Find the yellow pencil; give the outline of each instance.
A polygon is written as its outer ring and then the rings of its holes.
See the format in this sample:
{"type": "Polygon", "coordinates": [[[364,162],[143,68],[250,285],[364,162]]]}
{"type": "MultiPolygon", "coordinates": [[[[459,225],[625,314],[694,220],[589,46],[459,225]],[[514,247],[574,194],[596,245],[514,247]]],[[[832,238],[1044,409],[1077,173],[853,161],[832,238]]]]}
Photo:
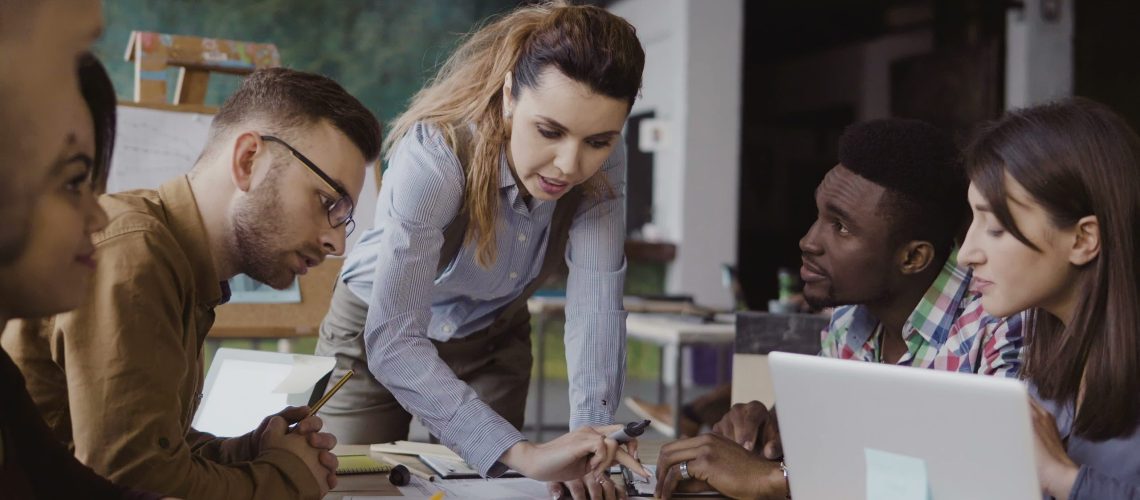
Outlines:
{"type": "MultiPolygon", "coordinates": [[[[321,407],[337,392],[354,373],[354,371],[350,369],[311,409],[307,417],[306,418],[314,416],[321,407]]],[[[286,433],[294,432],[299,422],[295,422],[287,427],[286,433]]]]}
{"type": "Polygon", "coordinates": [[[354,371],[350,369],[318,402],[314,405],[309,414],[309,417],[314,416],[317,412],[354,374],[354,371]]]}

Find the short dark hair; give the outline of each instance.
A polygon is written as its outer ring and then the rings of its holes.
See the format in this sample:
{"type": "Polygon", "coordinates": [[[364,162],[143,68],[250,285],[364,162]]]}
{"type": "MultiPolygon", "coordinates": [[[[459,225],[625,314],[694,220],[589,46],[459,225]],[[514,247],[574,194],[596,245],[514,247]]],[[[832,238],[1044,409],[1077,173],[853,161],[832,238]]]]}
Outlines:
{"type": "Polygon", "coordinates": [[[967,195],[968,183],[958,148],[947,134],[929,123],[911,119],[879,119],[854,124],[846,128],[839,140],[839,162],[852,172],[886,189],[887,193],[878,209],[892,221],[891,235],[895,243],[914,240],[930,241],[940,262],[944,262],[967,219],[968,210],[967,195]]]}
{"type": "Polygon", "coordinates": [[[81,92],[92,119],[94,130],[95,154],[91,177],[98,191],[102,191],[105,187],[111,164],[111,160],[116,131],[116,115],[117,97],[112,83],[102,63],[92,53],[85,53],[80,58],[78,64],[78,78],[81,92]]]}
{"type": "Polygon", "coordinates": [[[381,129],[378,120],[363,104],[332,79],[321,75],[284,68],[269,68],[256,71],[247,77],[236,92],[227,99],[213,120],[210,135],[210,143],[231,126],[257,117],[264,118],[276,127],[292,127],[311,124],[321,120],[327,120],[350,139],[369,163],[379,158],[381,139],[381,129]]]}

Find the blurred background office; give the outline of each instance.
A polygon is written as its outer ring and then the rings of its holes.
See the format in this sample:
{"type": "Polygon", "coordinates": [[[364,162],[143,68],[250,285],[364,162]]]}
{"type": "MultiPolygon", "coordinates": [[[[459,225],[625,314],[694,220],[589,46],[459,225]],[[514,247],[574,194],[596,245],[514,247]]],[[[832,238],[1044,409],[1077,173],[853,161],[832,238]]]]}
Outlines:
{"type": "MultiPolygon", "coordinates": [[[[1003,110],[1076,94],[1102,101],[1140,125],[1140,66],[1132,62],[1140,44],[1140,3],[1121,0],[619,0],[594,2],[628,19],[637,29],[647,55],[642,96],[635,104],[625,131],[630,163],[628,185],[628,294],[683,297],[713,309],[764,309],[778,294],[778,268],[799,268],[798,240],[816,216],[812,192],[824,173],[835,164],[837,136],[852,122],[889,116],[921,118],[952,131],[963,142],[975,124],[998,116],[1003,110]],[[738,269],[738,297],[723,279],[725,263],[738,269]]],[[[323,73],[339,81],[388,124],[465,33],[481,20],[525,2],[509,0],[337,0],[198,0],[103,0],[108,29],[95,50],[109,68],[121,98],[130,100],[135,68],[123,58],[129,34],[135,30],[277,44],[283,66],[323,73]]],[[[662,369],[658,347],[631,342],[627,394],[652,394],[657,377],[674,372],[662,369]]],[[[553,394],[565,394],[565,365],[559,320],[544,324],[548,337],[543,372],[553,394]]],[[[685,369],[681,380],[696,390],[724,381],[726,370],[713,351],[697,352],[700,361],[685,369]]],[[[212,78],[205,103],[217,106],[238,86],[238,76],[212,78]]],[[[548,421],[565,426],[566,397],[546,397],[548,421]]],[[[312,340],[293,343],[297,352],[312,352],[312,340]]],[[[558,282],[544,293],[557,296],[558,282]]]]}

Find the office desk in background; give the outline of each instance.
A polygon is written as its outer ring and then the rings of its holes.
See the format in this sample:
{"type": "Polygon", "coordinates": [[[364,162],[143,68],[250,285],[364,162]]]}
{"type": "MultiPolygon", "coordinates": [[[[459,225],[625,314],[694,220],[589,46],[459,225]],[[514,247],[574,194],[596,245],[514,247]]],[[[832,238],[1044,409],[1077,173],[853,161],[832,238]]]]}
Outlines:
{"type": "MultiPolygon", "coordinates": [[[[686,301],[648,299],[637,297],[624,297],[623,304],[625,310],[630,312],[627,322],[627,336],[659,345],[661,350],[661,365],[658,382],[658,403],[664,402],[665,385],[664,378],[664,363],[666,348],[670,345],[676,346],[677,352],[675,369],[681,374],[682,346],[702,344],[725,345],[732,343],[733,324],[701,323],[697,317],[684,315],[707,314],[711,311],[686,301]],[[721,336],[709,335],[704,332],[713,332],[721,336]]],[[[535,426],[536,440],[542,441],[546,427],[545,414],[545,342],[546,330],[550,320],[565,316],[566,298],[562,296],[537,296],[527,300],[528,309],[535,321],[536,363],[535,426]]],[[[675,394],[682,392],[679,375],[675,394]]],[[[679,412],[675,411],[674,420],[680,419],[679,412]]],[[[560,433],[565,431],[565,427],[559,427],[560,433]]],[[[727,366],[726,360],[721,366],[727,366]]]]}
{"type": "MultiPolygon", "coordinates": [[[[629,313],[627,320],[627,334],[629,338],[651,343],[660,347],[661,359],[658,383],[658,403],[665,402],[665,363],[666,351],[671,348],[673,355],[674,386],[671,400],[673,427],[675,431],[674,438],[680,438],[683,398],[683,379],[684,347],[699,345],[724,346],[734,344],[736,327],[734,322],[722,322],[700,323],[689,317],[681,317],[676,315],[629,313]]],[[[721,359],[720,366],[728,367],[727,359],[721,359]]]]}
{"type": "Polygon", "coordinates": [[[745,311],[736,314],[737,333],[734,347],[731,403],[759,401],[770,407],[776,402],[768,367],[768,354],[775,351],[814,355],[819,353],[822,332],[830,324],[830,316],[825,314],[771,313],[755,311],[745,311]]]}

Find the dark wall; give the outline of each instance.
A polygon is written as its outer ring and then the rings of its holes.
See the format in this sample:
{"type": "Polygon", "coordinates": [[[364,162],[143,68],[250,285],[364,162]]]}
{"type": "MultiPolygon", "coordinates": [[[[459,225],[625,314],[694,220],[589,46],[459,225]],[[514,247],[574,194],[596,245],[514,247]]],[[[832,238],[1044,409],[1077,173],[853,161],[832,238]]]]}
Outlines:
{"type": "Polygon", "coordinates": [[[1136,61],[1136,56],[1140,51],[1140,2],[1128,0],[1082,0],[1075,3],[1074,50],[1074,93],[1105,103],[1124,116],[1134,128],[1140,128],[1140,65],[1136,61]]]}
{"type": "Polygon", "coordinates": [[[859,86],[863,77],[859,51],[818,58],[825,51],[848,48],[888,35],[921,30],[932,33],[934,51],[893,62],[889,72],[891,115],[924,119],[950,131],[963,140],[977,123],[998,116],[1003,106],[1005,4],[988,0],[876,0],[855,2],[839,0],[804,0],[795,2],[745,1],[739,244],[739,274],[749,308],[762,310],[777,293],[776,274],[780,267],[790,268],[796,276],[800,265],[799,240],[815,219],[814,189],[827,171],[836,164],[836,143],[844,128],[859,118],[859,90],[843,86],[859,86]],[[798,63],[814,57],[828,66],[811,71],[817,80],[800,82],[791,89],[774,90],[772,82],[798,63]],[[921,13],[916,16],[893,16],[901,10],[921,13]],[[791,105],[787,103],[821,102],[817,107],[791,105]],[[808,94],[829,91],[833,94],[821,99],[808,94]]]}

